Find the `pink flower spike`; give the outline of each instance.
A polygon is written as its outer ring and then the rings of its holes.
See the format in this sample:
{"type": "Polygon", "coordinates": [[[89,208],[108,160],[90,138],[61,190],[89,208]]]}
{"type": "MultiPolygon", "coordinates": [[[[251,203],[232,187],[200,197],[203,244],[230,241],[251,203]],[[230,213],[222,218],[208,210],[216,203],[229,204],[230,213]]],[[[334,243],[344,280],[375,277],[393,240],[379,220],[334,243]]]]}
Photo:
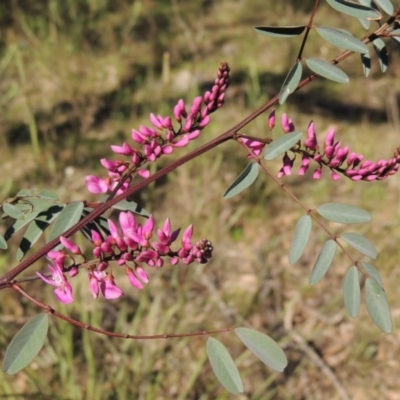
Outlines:
{"type": "Polygon", "coordinates": [[[197,96],[193,101],[192,106],[190,111],[190,115],[191,115],[195,116],[200,110],[203,99],[201,96],[197,96]]]}
{"type": "Polygon", "coordinates": [[[315,130],[313,121],[311,121],[308,127],[308,136],[306,140],[305,141],[305,147],[310,149],[315,150],[317,147],[317,142],[315,130]]]}
{"type": "Polygon", "coordinates": [[[139,277],[141,281],[147,284],[149,282],[149,278],[147,274],[146,273],[143,268],[139,267],[137,267],[136,270],[136,272],[139,277]]]}
{"type": "Polygon", "coordinates": [[[141,168],[138,172],[139,176],[141,176],[141,177],[146,179],[147,178],[150,176],[150,171],[142,169],[141,168]]]}
{"type": "Polygon", "coordinates": [[[320,168],[317,168],[313,174],[313,179],[319,179],[321,176],[322,172],[322,168],[318,167],[320,168]]]}
{"type": "Polygon", "coordinates": [[[145,239],[149,240],[152,236],[154,228],[154,219],[152,215],[150,215],[150,216],[146,221],[143,227],[143,229],[142,234],[145,239]]]}
{"type": "Polygon", "coordinates": [[[51,278],[48,278],[42,274],[38,272],[35,273],[45,282],[53,286],[57,286],[54,292],[56,296],[59,301],[65,304],[70,304],[73,300],[72,291],[72,287],[68,282],[60,266],[53,262],[49,265],[49,269],[51,274],[51,278]]]}
{"type": "Polygon", "coordinates": [[[330,129],[327,134],[325,140],[325,147],[329,146],[333,146],[335,134],[335,130],[334,129],[330,129]]]}
{"type": "Polygon", "coordinates": [[[165,154],[172,154],[173,152],[173,146],[169,145],[167,145],[162,148],[162,153],[165,154]]]}
{"type": "Polygon", "coordinates": [[[159,129],[163,129],[163,126],[160,122],[158,118],[152,113],[150,115],[150,120],[153,125],[157,128],[159,129]]]}
{"type": "Polygon", "coordinates": [[[89,192],[97,194],[102,193],[106,193],[108,189],[108,186],[106,181],[95,176],[91,175],[85,177],[86,185],[89,192]]]}
{"type": "Polygon", "coordinates": [[[90,289],[94,298],[97,299],[99,294],[99,287],[98,283],[99,283],[93,272],[89,272],[89,276],[88,274],[89,279],[90,289]]]}
{"type": "Polygon", "coordinates": [[[185,135],[181,137],[181,139],[176,142],[175,141],[172,145],[175,147],[179,148],[187,146],[189,142],[189,138],[188,135],[185,135]]]}
{"type": "Polygon", "coordinates": [[[198,124],[198,126],[200,129],[204,129],[209,123],[210,122],[210,118],[209,116],[205,116],[198,124]]]}
{"type": "Polygon", "coordinates": [[[182,245],[190,245],[191,248],[191,240],[193,233],[193,225],[190,225],[185,231],[182,238],[182,245]]]}
{"type": "Polygon", "coordinates": [[[134,287],[140,290],[144,288],[143,284],[141,283],[137,277],[132,269],[128,267],[127,266],[125,270],[129,280],[130,284],[134,287]]]}
{"type": "Polygon", "coordinates": [[[79,269],[75,267],[72,267],[69,271],[68,273],[71,278],[77,276],[79,272],[79,269]]]}
{"type": "Polygon", "coordinates": [[[268,118],[268,126],[271,131],[274,128],[276,120],[275,109],[273,109],[268,118]]]}
{"type": "Polygon", "coordinates": [[[331,178],[335,181],[339,180],[340,178],[340,176],[337,172],[333,171],[332,170],[331,178]]]}
{"type": "Polygon", "coordinates": [[[179,262],[179,258],[177,257],[172,257],[170,260],[171,265],[177,265],[179,262]]]}
{"type": "Polygon", "coordinates": [[[289,120],[286,113],[284,113],[281,118],[281,121],[282,127],[285,133],[291,132],[290,131],[289,120]]]}
{"type": "Polygon", "coordinates": [[[62,236],[60,236],[60,241],[62,245],[76,255],[80,255],[82,254],[80,249],[79,246],[78,246],[70,240],[62,236]]]}
{"type": "Polygon", "coordinates": [[[187,136],[189,140],[193,140],[200,136],[200,130],[196,130],[192,132],[187,134],[187,136]]]}
{"type": "Polygon", "coordinates": [[[134,150],[126,143],[122,143],[124,144],[121,146],[111,145],[111,149],[114,153],[119,154],[130,156],[130,155],[134,154],[134,150]]]}
{"type": "Polygon", "coordinates": [[[293,164],[293,160],[285,153],[284,157],[283,158],[283,170],[286,176],[287,175],[291,175],[291,171],[293,164]]]}
{"type": "Polygon", "coordinates": [[[100,281],[100,288],[103,295],[106,299],[115,299],[125,295],[124,294],[122,290],[122,289],[118,287],[115,283],[113,276],[111,274],[106,276],[100,281]]]}

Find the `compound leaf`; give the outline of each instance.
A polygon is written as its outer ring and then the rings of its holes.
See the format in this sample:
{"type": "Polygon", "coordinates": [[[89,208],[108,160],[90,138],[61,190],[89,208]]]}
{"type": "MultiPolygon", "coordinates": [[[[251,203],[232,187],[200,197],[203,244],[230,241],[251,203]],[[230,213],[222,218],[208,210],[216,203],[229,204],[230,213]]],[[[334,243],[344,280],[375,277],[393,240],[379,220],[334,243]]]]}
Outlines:
{"type": "Polygon", "coordinates": [[[230,198],[238,194],[253,184],[258,176],[259,172],[259,163],[250,163],[242,172],[238,177],[229,187],[226,191],[223,197],[226,198],[230,198]]]}
{"type": "Polygon", "coordinates": [[[340,236],[345,242],[358,251],[363,254],[375,260],[377,256],[377,252],[373,243],[363,236],[357,233],[345,233],[340,236]]]}
{"type": "Polygon", "coordinates": [[[289,255],[289,261],[292,265],[297,262],[303,253],[306,246],[309,240],[311,231],[312,223],[311,217],[308,215],[303,215],[297,223],[294,236],[291,245],[289,255]]]}
{"type": "Polygon", "coordinates": [[[370,213],[362,209],[355,206],[340,203],[330,202],[332,203],[327,203],[320,206],[316,209],[319,214],[323,217],[331,221],[332,221],[344,224],[359,223],[365,223],[371,221],[371,217],[370,213]]]}
{"type": "Polygon", "coordinates": [[[368,52],[368,46],[364,43],[350,34],[337,29],[332,28],[328,27],[317,27],[316,29],[319,35],[325,40],[335,46],[344,49],[363,54],[368,52]]]}
{"type": "Polygon", "coordinates": [[[29,320],[19,331],[14,337],[7,348],[2,367],[3,371],[9,374],[15,374],[30,364],[42,348],[47,335],[48,327],[48,313],[42,313],[29,320]]]}
{"type": "Polygon", "coordinates": [[[313,72],[327,79],[340,83],[344,84],[345,83],[349,83],[349,79],[347,75],[343,71],[337,67],[323,60],[315,58],[309,58],[305,60],[307,65],[313,72]]]}
{"type": "Polygon", "coordinates": [[[263,158],[267,160],[272,160],[282,155],[291,148],[297,143],[298,143],[304,133],[298,132],[290,132],[280,137],[272,142],[267,149],[263,158]]]}
{"type": "Polygon", "coordinates": [[[250,351],[254,353],[261,361],[274,370],[281,372],[284,370],[287,365],[287,359],[282,349],[272,338],[260,332],[247,328],[235,328],[235,332],[240,339],[250,351]]]}
{"type": "Polygon", "coordinates": [[[243,392],[243,384],[238,370],[225,346],[215,338],[209,337],[207,340],[207,347],[206,345],[207,354],[213,370],[216,376],[220,382],[227,390],[233,394],[237,394],[243,392]]]}

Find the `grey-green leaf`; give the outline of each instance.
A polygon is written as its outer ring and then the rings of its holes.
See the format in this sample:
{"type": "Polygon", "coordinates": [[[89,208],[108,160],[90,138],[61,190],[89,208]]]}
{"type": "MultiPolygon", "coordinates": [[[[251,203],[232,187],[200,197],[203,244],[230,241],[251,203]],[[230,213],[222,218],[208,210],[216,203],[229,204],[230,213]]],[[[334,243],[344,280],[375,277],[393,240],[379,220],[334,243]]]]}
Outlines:
{"type": "Polygon", "coordinates": [[[359,223],[365,223],[371,221],[371,217],[370,213],[362,209],[355,206],[339,203],[332,202],[321,205],[317,208],[317,212],[323,217],[331,221],[332,221],[344,224],[359,223]]]}
{"type": "Polygon", "coordinates": [[[359,21],[363,27],[364,29],[368,30],[370,26],[370,21],[366,19],[359,19],[359,21]]]}
{"type": "Polygon", "coordinates": [[[253,184],[258,176],[259,172],[259,163],[250,163],[242,172],[234,182],[230,186],[226,191],[223,197],[226,198],[230,198],[238,194],[247,188],[252,184],[253,184]]]}
{"type": "Polygon", "coordinates": [[[46,189],[39,191],[38,196],[40,196],[42,198],[56,200],[58,200],[58,195],[54,192],[46,189]]]}
{"type": "Polygon", "coordinates": [[[62,211],[59,215],[52,227],[49,237],[49,241],[50,241],[62,234],[77,223],[80,219],[84,207],[84,203],[80,201],[75,201],[68,204],[62,211]]]}
{"type": "Polygon", "coordinates": [[[303,253],[306,246],[309,240],[311,231],[312,223],[312,218],[308,215],[303,215],[297,223],[294,236],[291,245],[289,255],[289,261],[292,265],[297,262],[303,253]]]}
{"type": "Polygon", "coordinates": [[[23,257],[29,250],[38,240],[43,234],[52,221],[54,221],[61,212],[63,208],[62,206],[52,206],[47,210],[40,213],[29,226],[24,235],[20,243],[16,256],[19,262],[23,257]]]}
{"type": "Polygon", "coordinates": [[[9,374],[15,374],[30,364],[42,348],[46,338],[48,329],[48,313],[42,313],[29,320],[19,331],[14,337],[8,347],[3,361],[2,370],[9,374]]]}
{"type": "Polygon", "coordinates": [[[306,27],[307,26],[301,25],[299,26],[288,26],[284,27],[272,26],[261,26],[253,28],[258,32],[258,33],[269,36],[276,37],[281,37],[285,38],[298,36],[299,35],[303,33],[306,27]]]}
{"type": "Polygon", "coordinates": [[[7,242],[6,241],[4,237],[2,236],[4,235],[0,235],[0,249],[5,250],[8,248],[7,242]]]}
{"type": "Polygon", "coordinates": [[[23,189],[21,190],[17,193],[15,197],[25,197],[34,196],[35,192],[33,190],[29,189],[23,189]]]}
{"type": "Polygon", "coordinates": [[[363,254],[375,260],[377,256],[377,252],[373,243],[363,236],[357,233],[345,233],[340,236],[345,242],[358,251],[363,254]]]}
{"type": "Polygon", "coordinates": [[[346,309],[348,313],[351,317],[355,317],[359,314],[360,308],[360,296],[361,290],[360,292],[359,272],[356,266],[352,266],[347,272],[345,277],[343,290],[344,294],[344,301],[346,309]]]}
{"type": "Polygon", "coordinates": [[[333,45],[343,49],[349,50],[354,52],[363,54],[368,52],[368,46],[364,43],[350,34],[346,33],[341,30],[322,26],[324,27],[317,27],[316,29],[319,35],[325,40],[333,45]]]}
{"type": "Polygon", "coordinates": [[[282,155],[300,141],[301,137],[302,137],[303,133],[299,132],[290,132],[280,137],[272,142],[267,149],[263,158],[267,160],[272,160],[282,155]]]}
{"type": "Polygon", "coordinates": [[[281,372],[284,370],[287,365],[287,359],[282,349],[272,338],[260,332],[247,328],[240,327],[235,329],[235,332],[240,339],[250,351],[254,353],[261,361],[274,370],[281,372]]]}
{"type": "Polygon", "coordinates": [[[368,77],[371,69],[371,59],[369,53],[365,53],[367,54],[361,54],[361,59],[364,75],[366,77],[368,77]]]}
{"type": "Polygon", "coordinates": [[[16,207],[12,204],[8,203],[4,203],[6,204],[3,204],[3,212],[12,218],[17,219],[18,219],[23,216],[23,213],[16,207]]]}
{"type": "Polygon", "coordinates": [[[336,242],[333,240],[328,240],[323,246],[318,256],[310,276],[309,281],[310,284],[313,285],[317,283],[321,280],[328,270],[334,258],[337,246],[336,242]]]}
{"type": "Polygon", "coordinates": [[[113,206],[111,208],[113,209],[125,211],[130,211],[134,213],[145,217],[149,217],[150,215],[151,214],[142,207],[133,201],[124,199],[113,206]]]}
{"type": "Polygon", "coordinates": [[[373,280],[367,277],[365,284],[365,293],[367,309],[372,319],[378,327],[381,330],[386,333],[390,333],[392,330],[392,321],[389,307],[384,290],[373,280]]]}
{"type": "Polygon", "coordinates": [[[206,345],[207,354],[213,370],[216,376],[220,382],[227,390],[233,394],[237,394],[243,392],[243,384],[238,370],[225,346],[215,338],[209,337],[207,340],[207,347],[206,345]]]}
{"type": "Polygon", "coordinates": [[[373,45],[378,58],[381,70],[383,73],[386,72],[388,66],[389,60],[389,56],[387,48],[384,42],[384,41],[379,38],[378,38],[373,41],[373,45]]]}
{"type": "Polygon", "coordinates": [[[279,103],[282,104],[284,103],[289,95],[295,91],[300,81],[302,74],[302,67],[301,62],[299,59],[292,67],[285,79],[280,91],[279,98],[279,103]]]}
{"type": "Polygon", "coordinates": [[[383,289],[384,289],[384,285],[382,279],[378,270],[375,266],[369,263],[363,262],[362,264],[365,270],[371,278],[375,280],[381,287],[383,289]]]}
{"type": "Polygon", "coordinates": [[[394,8],[392,2],[389,0],[374,0],[387,14],[392,15],[394,11],[394,8]]]}
{"type": "Polygon", "coordinates": [[[382,18],[381,14],[373,8],[362,5],[348,1],[342,0],[326,0],[329,5],[335,10],[347,15],[361,19],[378,20],[382,18]]]}
{"type": "Polygon", "coordinates": [[[306,61],[307,66],[314,72],[319,75],[333,81],[344,84],[349,83],[349,79],[347,75],[343,71],[337,67],[323,60],[315,58],[307,58],[306,61]]]}

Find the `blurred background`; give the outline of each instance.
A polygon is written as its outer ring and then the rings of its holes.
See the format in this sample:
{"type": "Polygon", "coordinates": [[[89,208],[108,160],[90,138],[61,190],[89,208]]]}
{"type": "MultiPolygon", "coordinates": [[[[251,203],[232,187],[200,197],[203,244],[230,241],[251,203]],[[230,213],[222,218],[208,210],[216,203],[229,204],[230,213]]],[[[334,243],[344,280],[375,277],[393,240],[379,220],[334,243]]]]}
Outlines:
{"type": "MultiPolygon", "coordinates": [[[[332,181],[326,170],[319,182],[312,181],[312,168],[305,177],[291,176],[283,181],[309,209],[330,201],[344,202],[368,209],[373,215],[372,223],[360,226],[328,225],[334,232],[355,231],[373,240],[380,254],[375,264],[380,269],[385,285],[396,329],[388,336],[376,329],[364,306],[358,319],[347,317],[342,300],[342,283],[350,263],[339,251],[326,277],[314,287],[307,282],[319,250],[328,237],[315,226],[307,250],[297,265],[288,264],[288,252],[295,225],[303,211],[266,176],[260,176],[251,189],[227,201],[221,196],[247,163],[243,150],[236,143],[227,143],[180,168],[140,193],[137,200],[154,215],[159,226],[170,216],[174,228],[194,224],[194,240],[206,237],[214,243],[214,257],[207,265],[165,266],[159,271],[148,270],[151,282],[142,292],[130,287],[123,273],[115,277],[127,295],[119,301],[93,300],[85,273],[72,280],[76,301],[67,307],[57,302],[50,288],[37,281],[24,286],[30,293],[76,319],[117,332],[146,335],[220,329],[231,326],[247,326],[263,331],[281,344],[290,362],[283,374],[271,371],[240,344],[234,334],[221,334],[216,337],[228,347],[242,375],[246,393],[233,397],[218,384],[205,355],[205,337],[141,341],[119,340],[76,329],[53,318],[45,346],[30,366],[12,377],[0,373],[0,397],[11,399],[252,399],[400,399],[399,373],[400,335],[396,328],[400,312],[398,297],[400,217],[400,176],[379,182],[332,181]]],[[[173,107],[181,97],[190,104],[193,98],[211,87],[221,61],[230,63],[231,81],[224,107],[211,116],[212,121],[196,142],[159,161],[158,168],[226,131],[278,92],[285,76],[296,58],[302,38],[287,40],[273,39],[257,34],[252,27],[263,25],[306,25],[314,2],[245,0],[162,1],[98,0],[3,0],[0,9],[0,96],[1,200],[13,196],[20,188],[55,190],[63,201],[96,200],[85,188],[84,177],[89,174],[105,175],[98,159],[113,157],[109,145],[130,141],[130,129],[149,124],[149,113],[172,115],[173,107]]],[[[346,86],[317,79],[277,109],[278,120],[287,111],[299,130],[305,131],[310,120],[314,120],[320,142],[329,128],[337,128],[337,139],[368,159],[390,158],[400,142],[398,46],[387,40],[391,63],[385,75],[373,54],[371,77],[364,78],[358,54],[340,64],[352,81],[346,86]]],[[[0,357],[21,325],[39,311],[12,291],[3,291],[0,304],[0,357]]],[[[361,38],[365,33],[356,19],[340,15],[322,3],[314,24],[344,28],[361,38]]],[[[329,60],[339,52],[312,32],[303,55],[329,60]]],[[[267,114],[246,127],[243,133],[268,137],[267,114]]],[[[16,237],[13,250],[0,255],[1,273],[15,265],[16,237]]],[[[279,172],[279,161],[269,164],[273,173],[279,172]]],[[[73,238],[89,251],[83,236],[73,238]]],[[[45,272],[45,260],[34,266],[45,272]]],[[[278,123],[272,137],[283,133],[278,123]]]]}

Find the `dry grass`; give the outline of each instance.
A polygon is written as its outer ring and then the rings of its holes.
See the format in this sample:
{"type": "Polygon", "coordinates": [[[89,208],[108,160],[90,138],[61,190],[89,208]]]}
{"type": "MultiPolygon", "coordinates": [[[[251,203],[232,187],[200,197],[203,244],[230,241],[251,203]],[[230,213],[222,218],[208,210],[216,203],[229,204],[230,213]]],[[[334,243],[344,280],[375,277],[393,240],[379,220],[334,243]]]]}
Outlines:
{"type": "MultiPolygon", "coordinates": [[[[309,209],[331,200],[350,203],[372,211],[373,223],[349,228],[367,236],[376,244],[380,255],[376,264],[382,273],[396,329],[389,336],[379,332],[363,307],[359,318],[349,319],[344,309],[341,290],[349,262],[339,251],[327,276],[314,287],[307,283],[316,255],[327,237],[315,226],[307,251],[295,266],[287,261],[294,225],[303,212],[264,175],[250,190],[228,201],[221,196],[246,163],[242,149],[231,142],[193,161],[141,194],[144,206],[153,213],[159,224],[169,215],[174,227],[194,224],[196,238],[207,237],[214,243],[215,254],[209,265],[168,267],[151,272],[151,284],[140,293],[119,280],[127,294],[121,302],[92,301],[83,273],[73,281],[77,300],[69,307],[57,305],[50,291],[37,282],[27,289],[69,315],[93,325],[121,332],[140,334],[179,333],[244,325],[263,331],[282,344],[290,364],[283,374],[273,373],[247,351],[231,333],[217,336],[230,350],[242,374],[246,391],[236,399],[400,399],[399,368],[400,337],[396,327],[400,312],[396,296],[399,278],[398,260],[400,177],[377,183],[330,182],[327,174],[317,183],[308,178],[286,178],[285,183],[309,209]]],[[[92,172],[100,157],[110,157],[108,145],[128,139],[130,128],[146,124],[148,111],[168,114],[179,95],[189,99],[212,78],[221,59],[231,63],[233,83],[224,108],[214,115],[212,123],[195,145],[200,145],[231,127],[278,90],[297,46],[256,36],[250,27],[280,21],[285,25],[308,19],[301,9],[265,10],[261,1],[215,2],[201,18],[189,7],[158,12],[146,1],[136,26],[152,27],[159,36],[163,29],[153,23],[172,15],[175,24],[168,22],[168,40],[155,37],[141,40],[135,28],[122,47],[109,40],[100,51],[77,45],[61,32],[47,42],[38,35],[25,37],[30,46],[23,57],[27,81],[23,87],[15,71],[8,71],[2,85],[9,91],[14,81],[18,91],[6,104],[7,113],[2,117],[3,140],[9,151],[2,163],[3,199],[22,186],[32,188],[53,187],[64,201],[87,198],[83,177],[92,172]],[[39,129],[42,160],[36,163],[27,144],[27,101],[39,129]],[[170,78],[162,82],[162,54],[171,53],[170,78]],[[185,76],[194,87],[182,86],[185,76]]],[[[26,370],[12,377],[0,374],[0,393],[15,398],[100,399],[233,399],[216,381],[205,355],[204,337],[154,341],[125,341],[97,336],[53,320],[45,348],[26,370]]],[[[397,94],[397,70],[394,64],[387,76],[366,81],[355,76],[347,88],[316,82],[302,94],[294,94],[278,113],[288,111],[298,129],[304,131],[311,117],[315,122],[320,137],[331,125],[336,126],[339,138],[353,149],[374,160],[390,156],[399,142],[398,131],[385,120],[388,103],[386,89],[397,94]]],[[[4,349],[21,324],[38,311],[11,292],[2,292],[0,342],[4,349]]],[[[107,32],[125,21],[121,10],[109,17],[107,32]]],[[[245,133],[264,135],[265,119],[252,123],[245,133]]],[[[315,56],[325,56],[328,51],[312,40],[308,51],[315,56]]],[[[14,259],[5,254],[0,261],[1,271],[14,264],[14,259]]],[[[344,67],[359,76],[355,61],[344,67]]],[[[281,166],[274,162],[269,166],[275,174],[281,166]]],[[[338,234],[347,227],[331,225],[338,234]]],[[[327,9],[322,9],[320,18],[327,18],[327,9]]]]}

